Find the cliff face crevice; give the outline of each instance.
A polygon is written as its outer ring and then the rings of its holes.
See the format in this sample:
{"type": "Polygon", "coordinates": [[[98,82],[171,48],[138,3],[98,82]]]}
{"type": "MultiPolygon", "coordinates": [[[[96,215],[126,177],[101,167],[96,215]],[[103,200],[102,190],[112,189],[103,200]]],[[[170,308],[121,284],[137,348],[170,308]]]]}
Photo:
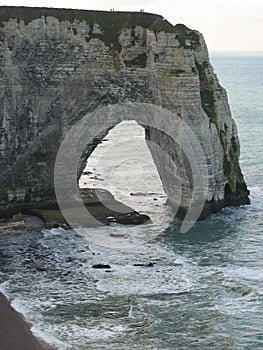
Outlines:
{"type": "MultiPolygon", "coordinates": [[[[145,13],[103,12],[54,9],[0,7],[0,205],[3,207],[26,203],[33,203],[54,198],[53,172],[56,156],[62,140],[72,125],[89,113],[101,107],[128,101],[155,104],[175,113],[193,130],[204,151],[209,170],[207,204],[204,210],[204,216],[227,205],[249,204],[248,193],[239,165],[239,144],[236,125],[231,116],[225,90],[221,87],[210,63],[206,46],[201,34],[182,25],[173,26],[160,16],[145,13]]],[[[175,142],[156,130],[146,127],[146,137],[155,162],[165,189],[172,204],[177,200],[176,179],[173,173],[172,160],[180,167],[180,178],[185,185],[180,209],[182,214],[186,211],[191,193],[191,172],[186,161],[178,150],[175,142]],[[161,160],[160,147],[171,155],[170,159],[161,160]]],[[[97,145],[94,143],[87,145],[79,169],[97,145]]],[[[103,138],[108,129],[104,133],[93,137],[103,138]]]]}

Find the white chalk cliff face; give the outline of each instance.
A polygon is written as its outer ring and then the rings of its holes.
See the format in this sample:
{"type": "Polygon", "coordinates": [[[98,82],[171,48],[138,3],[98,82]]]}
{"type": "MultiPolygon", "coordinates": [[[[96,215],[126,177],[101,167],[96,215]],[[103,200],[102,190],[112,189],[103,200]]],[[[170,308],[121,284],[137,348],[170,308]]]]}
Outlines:
{"type": "MultiPolygon", "coordinates": [[[[159,16],[145,13],[118,13],[53,9],[0,7],[0,89],[0,203],[3,215],[7,215],[6,208],[22,208],[26,205],[55,198],[53,176],[55,160],[60,144],[70,127],[86,115],[101,107],[130,101],[154,104],[171,111],[191,128],[203,149],[206,158],[208,173],[208,192],[202,216],[218,211],[224,206],[245,204],[249,203],[248,192],[239,165],[239,143],[236,125],[231,116],[226,91],[221,87],[210,63],[205,42],[201,34],[182,25],[173,26],[159,16]]],[[[192,178],[191,167],[173,139],[150,126],[152,120],[148,120],[148,126],[145,125],[146,137],[165,190],[171,203],[176,205],[178,183],[174,172],[179,171],[182,190],[178,215],[183,218],[189,204],[192,178]],[[166,158],[160,150],[165,150],[166,158]]],[[[80,170],[96,146],[110,129],[105,127],[86,148],[80,163],[80,170]]],[[[126,117],[116,118],[116,124],[126,117]]]]}

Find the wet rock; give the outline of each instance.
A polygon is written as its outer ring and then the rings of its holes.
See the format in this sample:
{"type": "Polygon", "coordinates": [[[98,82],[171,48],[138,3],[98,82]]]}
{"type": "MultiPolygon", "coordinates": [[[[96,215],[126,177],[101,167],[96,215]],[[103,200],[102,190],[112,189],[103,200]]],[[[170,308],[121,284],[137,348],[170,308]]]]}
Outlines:
{"type": "Polygon", "coordinates": [[[140,267],[154,267],[155,263],[149,262],[151,263],[146,264],[142,264],[138,263],[139,264],[133,264],[133,266],[140,267]]]}
{"type": "Polygon", "coordinates": [[[47,226],[45,226],[45,222],[40,218],[35,216],[25,215],[24,214],[23,218],[25,225],[26,229],[29,230],[36,230],[38,231],[43,229],[47,226]]]}
{"type": "Polygon", "coordinates": [[[9,218],[0,218],[0,232],[2,231],[11,230],[9,231],[18,230],[22,230],[26,228],[25,222],[24,222],[22,213],[20,212],[17,213],[9,218]]]}
{"type": "Polygon", "coordinates": [[[111,269],[111,266],[107,264],[96,264],[92,266],[92,268],[97,269],[111,269]]]}

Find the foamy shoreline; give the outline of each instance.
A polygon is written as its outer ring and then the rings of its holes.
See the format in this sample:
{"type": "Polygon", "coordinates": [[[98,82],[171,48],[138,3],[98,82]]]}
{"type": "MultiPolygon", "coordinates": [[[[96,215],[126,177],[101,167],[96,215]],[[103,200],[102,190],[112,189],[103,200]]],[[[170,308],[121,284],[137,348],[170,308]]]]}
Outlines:
{"type": "Polygon", "coordinates": [[[41,339],[36,338],[32,333],[29,325],[25,320],[23,316],[13,308],[7,298],[0,292],[0,346],[1,350],[19,350],[23,349],[32,350],[55,350],[54,347],[47,344],[41,339]]]}

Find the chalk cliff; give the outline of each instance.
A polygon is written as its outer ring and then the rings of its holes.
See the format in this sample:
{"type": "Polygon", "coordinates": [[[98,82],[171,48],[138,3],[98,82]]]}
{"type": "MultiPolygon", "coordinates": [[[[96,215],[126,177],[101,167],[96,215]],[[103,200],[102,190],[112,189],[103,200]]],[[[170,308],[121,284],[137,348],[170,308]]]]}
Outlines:
{"type": "MultiPolygon", "coordinates": [[[[193,130],[204,151],[208,167],[208,194],[202,216],[218,211],[224,206],[245,204],[249,203],[248,193],[238,161],[240,149],[236,125],[231,116],[226,91],[221,87],[210,63],[207,49],[202,34],[180,24],[173,26],[160,16],[146,13],[102,12],[39,8],[0,7],[0,211],[9,208],[16,208],[55,198],[53,178],[54,164],[61,141],[70,127],[87,114],[100,107],[127,101],[155,104],[175,113],[193,130]]],[[[176,186],[172,172],[174,166],[169,167],[169,160],[162,158],[159,152],[160,147],[167,151],[180,170],[183,189],[178,215],[183,217],[188,208],[191,191],[191,171],[172,139],[153,128],[145,126],[147,140],[159,173],[165,190],[171,203],[176,203],[176,186]]],[[[98,143],[109,130],[105,130],[87,145],[81,168],[98,143]]]]}

